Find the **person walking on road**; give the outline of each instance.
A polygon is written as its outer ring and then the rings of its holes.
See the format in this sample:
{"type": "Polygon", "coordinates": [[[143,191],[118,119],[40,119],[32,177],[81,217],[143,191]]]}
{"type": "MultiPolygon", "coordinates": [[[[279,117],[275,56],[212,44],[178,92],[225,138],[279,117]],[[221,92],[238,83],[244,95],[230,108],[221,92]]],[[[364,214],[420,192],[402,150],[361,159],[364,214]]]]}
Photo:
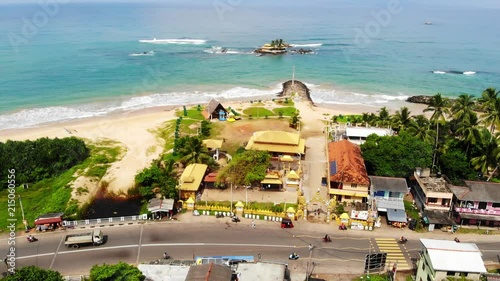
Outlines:
{"type": "Polygon", "coordinates": [[[251,223],[252,227],[252,228],[256,228],[255,222],[253,219],[251,223]]]}

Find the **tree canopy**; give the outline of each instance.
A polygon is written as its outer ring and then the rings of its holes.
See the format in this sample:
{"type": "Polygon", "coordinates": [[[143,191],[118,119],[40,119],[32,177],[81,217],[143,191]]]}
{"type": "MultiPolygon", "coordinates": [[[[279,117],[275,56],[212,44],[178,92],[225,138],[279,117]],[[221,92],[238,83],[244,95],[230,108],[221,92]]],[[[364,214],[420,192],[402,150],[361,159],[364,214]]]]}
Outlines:
{"type": "Polygon", "coordinates": [[[365,143],[360,146],[367,170],[368,174],[377,176],[400,177],[406,177],[417,167],[427,167],[431,165],[432,161],[432,146],[412,136],[403,130],[396,136],[378,136],[373,134],[368,137],[365,143]]]}
{"type": "Polygon", "coordinates": [[[123,262],[119,262],[118,264],[108,265],[105,264],[101,265],[94,265],[90,271],[90,281],[142,281],[146,278],[138,268],[123,262]]]}
{"type": "Polygon", "coordinates": [[[265,151],[247,150],[234,156],[233,160],[218,173],[218,182],[230,182],[238,186],[256,184],[265,178],[267,168],[269,167],[271,155],[265,151]]]}
{"type": "Polygon", "coordinates": [[[15,271],[15,274],[9,275],[2,279],[6,281],[38,281],[42,280],[47,281],[62,281],[64,280],[62,276],[59,272],[51,270],[44,269],[34,266],[27,266],[19,269],[15,271]]]}
{"type": "Polygon", "coordinates": [[[0,169],[0,178],[7,178],[7,169],[15,169],[17,182],[22,183],[28,183],[37,181],[61,174],[73,166],[82,162],[89,156],[89,150],[83,141],[75,137],[57,139],[41,138],[33,141],[29,140],[25,141],[8,141],[5,143],[0,143],[0,162],[5,169],[0,169]]]}

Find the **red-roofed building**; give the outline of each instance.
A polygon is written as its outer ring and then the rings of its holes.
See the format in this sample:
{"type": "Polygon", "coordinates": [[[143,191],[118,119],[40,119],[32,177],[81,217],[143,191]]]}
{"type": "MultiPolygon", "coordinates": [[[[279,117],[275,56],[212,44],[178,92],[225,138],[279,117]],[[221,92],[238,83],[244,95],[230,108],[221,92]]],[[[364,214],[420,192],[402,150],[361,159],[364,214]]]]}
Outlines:
{"type": "Polygon", "coordinates": [[[370,180],[367,174],[365,165],[361,153],[360,147],[346,140],[335,142],[328,143],[328,157],[329,167],[328,171],[329,183],[329,193],[331,197],[335,197],[337,201],[356,202],[366,202],[367,200],[370,180]]]}
{"type": "Polygon", "coordinates": [[[218,173],[209,173],[209,174],[205,176],[204,181],[204,187],[207,188],[215,188],[215,184],[217,180],[216,178],[217,178],[218,173]]]}

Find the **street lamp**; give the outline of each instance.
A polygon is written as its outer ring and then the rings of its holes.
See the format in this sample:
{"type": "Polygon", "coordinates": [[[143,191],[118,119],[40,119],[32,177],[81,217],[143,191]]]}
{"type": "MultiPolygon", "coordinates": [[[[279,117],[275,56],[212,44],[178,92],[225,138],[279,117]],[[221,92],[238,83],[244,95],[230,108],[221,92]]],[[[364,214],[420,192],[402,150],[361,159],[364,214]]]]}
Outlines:
{"type": "Polygon", "coordinates": [[[25,227],[25,231],[27,232],[28,230],[27,223],[25,219],[23,207],[21,197],[21,195],[19,195],[19,201],[22,213],[22,217],[23,223],[25,227]]]}

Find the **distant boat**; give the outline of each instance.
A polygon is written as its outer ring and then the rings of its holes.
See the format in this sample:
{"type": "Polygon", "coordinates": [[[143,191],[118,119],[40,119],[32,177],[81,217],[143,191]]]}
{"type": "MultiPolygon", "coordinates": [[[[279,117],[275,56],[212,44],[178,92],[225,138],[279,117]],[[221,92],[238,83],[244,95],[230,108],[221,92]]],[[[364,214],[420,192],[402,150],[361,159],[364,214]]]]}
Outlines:
{"type": "Polygon", "coordinates": [[[431,21],[427,21],[426,23],[425,21],[425,25],[432,25],[432,22],[431,21]]]}

